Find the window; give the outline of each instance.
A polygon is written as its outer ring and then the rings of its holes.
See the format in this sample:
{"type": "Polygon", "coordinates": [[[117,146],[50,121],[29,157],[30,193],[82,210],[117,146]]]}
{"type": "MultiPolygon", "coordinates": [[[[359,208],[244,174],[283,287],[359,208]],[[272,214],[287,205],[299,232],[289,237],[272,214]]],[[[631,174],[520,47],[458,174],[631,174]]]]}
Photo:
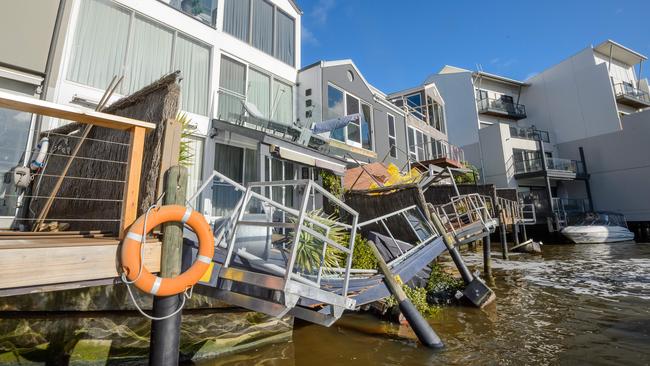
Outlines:
{"type": "MultiPolygon", "coordinates": [[[[216,143],[214,168],[218,171],[237,182],[243,184],[258,180],[258,166],[257,151],[223,144],[216,143]]],[[[213,216],[222,217],[232,215],[235,207],[243,192],[237,192],[233,187],[226,183],[222,183],[215,181],[213,188],[213,195],[212,199],[213,205],[213,216]]]]}
{"type": "Polygon", "coordinates": [[[362,106],[361,132],[361,143],[363,148],[367,150],[372,150],[372,141],[371,130],[373,114],[372,113],[372,107],[368,104],[363,103],[362,106]]]}
{"type": "Polygon", "coordinates": [[[424,133],[412,127],[408,127],[409,158],[416,161],[422,161],[427,159],[427,149],[426,147],[428,138],[424,133]]]}
{"type": "MultiPolygon", "coordinates": [[[[360,121],[351,121],[346,127],[347,140],[346,142],[351,145],[357,146],[361,146],[361,141],[360,121]]],[[[346,115],[350,115],[360,113],[360,100],[348,94],[346,94],[346,115]]]]}
{"type": "Polygon", "coordinates": [[[274,80],[274,87],[273,89],[275,110],[272,119],[287,125],[291,125],[293,122],[293,92],[291,86],[278,80],[274,80]]]}
{"type": "Polygon", "coordinates": [[[13,181],[12,169],[22,163],[27,149],[27,158],[29,159],[30,149],[26,148],[29,137],[30,128],[32,124],[32,114],[8,109],[0,108],[0,227],[9,227],[11,224],[11,220],[3,220],[2,216],[9,217],[13,217],[15,213],[17,202],[17,193],[13,181]]]}
{"type": "Polygon", "coordinates": [[[478,89],[476,89],[476,94],[477,100],[484,100],[488,99],[488,94],[486,90],[478,89]]]}
{"type": "Polygon", "coordinates": [[[269,118],[270,116],[270,104],[271,84],[271,80],[269,76],[257,71],[253,69],[250,69],[249,76],[249,83],[248,100],[256,106],[263,116],[269,118]]]}
{"type": "Polygon", "coordinates": [[[225,0],[224,7],[224,19],[223,30],[241,40],[247,42],[249,41],[249,33],[250,0],[225,0]]]}
{"type": "Polygon", "coordinates": [[[125,79],[119,92],[123,94],[132,93],[175,69],[182,71],[184,80],[181,84],[182,103],[181,108],[186,111],[202,115],[208,115],[210,56],[210,48],[193,40],[187,36],[141,15],[109,2],[94,0],[88,0],[81,3],[67,74],[68,80],[104,90],[114,75],[124,75],[125,79]]]}
{"type": "MultiPolygon", "coordinates": [[[[253,21],[252,28],[253,26],[252,42],[253,46],[271,55],[273,54],[273,35],[274,13],[274,9],[273,5],[264,0],[253,0],[253,21]]],[[[245,2],[240,0],[238,1],[245,2]]]]}
{"type": "Polygon", "coordinates": [[[428,108],[429,112],[430,124],[431,126],[444,133],[444,111],[442,106],[435,101],[431,100],[428,108]]]}
{"type": "Polygon", "coordinates": [[[219,119],[229,121],[236,121],[240,120],[242,109],[241,101],[245,100],[246,86],[246,65],[223,56],[221,61],[220,72],[220,91],[218,107],[218,115],[219,119]]]}
{"type": "Polygon", "coordinates": [[[276,42],[275,57],[292,66],[294,65],[295,59],[295,20],[283,12],[278,10],[277,12],[276,29],[275,28],[276,42]]]}
{"type": "Polygon", "coordinates": [[[421,93],[416,93],[406,97],[406,103],[409,108],[410,112],[414,114],[418,118],[424,121],[425,119],[423,106],[422,95],[421,93]]]}
{"type": "Polygon", "coordinates": [[[255,105],[262,115],[274,121],[289,125],[293,123],[293,86],[260,70],[237,61],[226,56],[222,56],[220,71],[220,82],[218,112],[218,118],[225,121],[238,122],[242,120],[242,101],[245,100],[255,105]]]}
{"type": "Polygon", "coordinates": [[[373,150],[372,141],[372,126],[373,110],[370,104],[364,103],[358,98],[339,89],[331,85],[328,85],[328,108],[326,114],[326,119],[331,119],[359,113],[361,114],[360,121],[352,121],[346,126],[334,130],[329,134],[331,138],[344,142],[351,146],[360,147],[369,150],[373,150]]]}
{"type": "Polygon", "coordinates": [[[396,134],[395,121],[394,116],[388,114],[388,137],[389,142],[390,156],[394,158],[397,158],[396,144],[396,134]]]}
{"type": "MultiPolygon", "coordinates": [[[[345,112],[344,93],[340,90],[328,84],[328,107],[326,113],[327,119],[332,119],[341,117],[345,116],[345,112]]],[[[345,128],[340,128],[332,131],[329,137],[344,142],[345,142],[345,128]]]]}
{"type": "Polygon", "coordinates": [[[202,22],[209,25],[214,25],[216,22],[217,0],[159,0],[165,3],[202,22]]]}
{"type": "Polygon", "coordinates": [[[224,9],[224,21],[223,30],[227,33],[280,60],[292,66],[295,66],[295,20],[271,3],[265,0],[225,0],[224,9]]]}

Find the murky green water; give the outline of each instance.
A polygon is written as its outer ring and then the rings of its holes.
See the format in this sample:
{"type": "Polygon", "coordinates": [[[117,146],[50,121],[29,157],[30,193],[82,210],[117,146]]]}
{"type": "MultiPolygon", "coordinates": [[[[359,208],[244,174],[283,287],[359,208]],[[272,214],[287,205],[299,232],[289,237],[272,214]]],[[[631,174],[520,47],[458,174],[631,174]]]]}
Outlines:
{"type": "MultiPolygon", "coordinates": [[[[650,365],[650,244],[602,244],[585,245],[544,246],[544,256],[518,255],[507,262],[494,258],[494,289],[498,297],[495,303],[482,310],[465,307],[445,307],[430,322],[446,344],[445,350],[435,352],[418,345],[410,329],[381,321],[369,315],[350,313],[330,328],[297,323],[291,343],[275,345],[202,363],[208,365],[373,365],[490,364],[501,365],[544,364],[650,365]]],[[[470,264],[481,266],[479,254],[466,257],[470,264]]]]}

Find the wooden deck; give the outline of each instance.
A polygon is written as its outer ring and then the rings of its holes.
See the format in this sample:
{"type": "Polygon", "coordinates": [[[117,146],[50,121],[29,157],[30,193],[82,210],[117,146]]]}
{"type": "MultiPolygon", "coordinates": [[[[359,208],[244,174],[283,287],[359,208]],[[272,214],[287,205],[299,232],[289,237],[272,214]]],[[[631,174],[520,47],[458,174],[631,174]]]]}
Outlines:
{"type": "MultiPolygon", "coordinates": [[[[0,292],[0,297],[27,293],[76,288],[111,283],[118,275],[118,250],[120,242],[116,237],[100,232],[58,232],[52,233],[0,231],[0,292]]],[[[145,266],[152,272],[160,271],[161,243],[154,239],[147,243],[145,250],[145,266]]]]}

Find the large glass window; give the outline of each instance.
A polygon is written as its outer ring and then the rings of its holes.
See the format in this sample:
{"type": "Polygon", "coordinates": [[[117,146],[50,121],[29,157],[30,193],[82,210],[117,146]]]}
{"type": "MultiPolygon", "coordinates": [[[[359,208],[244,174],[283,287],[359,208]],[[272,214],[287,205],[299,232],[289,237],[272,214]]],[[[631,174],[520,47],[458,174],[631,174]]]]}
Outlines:
{"type": "Polygon", "coordinates": [[[331,85],[328,85],[328,107],[325,115],[327,119],[331,119],[359,113],[361,114],[361,121],[351,121],[347,126],[333,130],[330,134],[330,138],[345,142],[349,145],[359,147],[370,150],[372,150],[372,125],[373,111],[371,105],[364,103],[359,99],[331,85]]]}
{"type": "MultiPolygon", "coordinates": [[[[258,181],[257,151],[223,144],[216,144],[214,168],[231,179],[244,185],[251,181],[258,181]]],[[[213,188],[213,216],[223,217],[231,215],[243,192],[237,192],[233,187],[226,183],[222,183],[215,181],[213,188]]]]}
{"type": "Polygon", "coordinates": [[[269,118],[270,112],[271,78],[267,75],[250,68],[249,77],[249,81],[248,100],[257,107],[264,117],[269,118]]]}
{"type": "Polygon", "coordinates": [[[246,99],[246,65],[233,60],[224,56],[221,60],[220,73],[220,90],[218,110],[219,119],[229,121],[236,121],[240,119],[242,110],[242,106],[241,102],[246,99]]]}
{"type": "Polygon", "coordinates": [[[127,61],[128,68],[125,73],[124,83],[122,85],[122,93],[129,94],[138,90],[154,81],[170,71],[171,67],[171,59],[173,40],[174,35],[172,31],[158,23],[149,20],[140,16],[136,16],[133,23],[132,44],[127,61]]]}
{"type": "Polygon", "coordinates": [[[219,104],[218,115],[221,120],[233,122],[242,120],[242,101],[245,100],[255,105],[262,115],[276,122],[288,125],[293,123],[293,86],[258,70],[223,55],[221,62],[219,104]]]}
{"type": "Polygon", "coordinates": [[[122,75],[129,37],[130,13],[111,2],[92,0],[80,2],[80,10],[70,58],[70,64],[67,79],[93,87],[103,89],[107,87],[114,75],[122,75]]]}
{"type": "Polygon", "coordinates": [[[224,9],[224,21],[223,30],[258,49],[294,67],[296,54],[295,50],[296,44],[295,20],[276,6],[266,0],[225,0],[224,9]]]}
{"type": "Polygon", "coordinates": [[[276,28],[275,32],[276,36],[276,42],[275,57],[290,65],[294,66],[295,54],[295,21],[286,14],[281,11],[277,12],[276,28]]]}
{"type": "Polygon", "coordinates": [[[225,0],[224,7],[224,19],[223,30],[243,41],[248,42],[249,40],[250,0],[225,0]]]}
{"type": "MultiPolygon", "coordinates": [[[[327,119],[332,119],[342,117],[345,115],[344,93],[340,90],[330,85],[328,87],[328,107],[326,113],[327,119]]],[[[345,141],[345,128],[340,128],[332,131],[329,137],[341,141],[345,141]]]]}
{"type": "Polygon", "coordinates": [[[253,0],[253,19],[252,42],[253,46],[263,51],[268,54],[273,55],[273,37],[274,9],[273,5],[264,0],[253,0]]]}
{"type": "Polygon", "coordinates": [[[125,75],[120,92],[124,94],[132,93],[175,69],[180,70],[183,75],[181,108],[186,111],[203,115],[208,113],[209,94],[210,48],[182,34],[146,17],[107,1],[95,0],[80,1],[80,10],[70,57],[67,76],[68,80],[104,90],[115,75],[125,75]]]}
{"type": "Polygon", "coordinates": [[[183,79],[181,82],[181,109],[202,115],[208,115],[209,93],[210,50],[210,48],[180,35],[176,39],[174,59],[174,69],[182,72],[183,79]]]}
{"type": "Polygon", "coordinates": [[[275,112],[273,116],[273,119],[284,124],[289,125],[293,123],[293,95],[291,86],[277,80],[274,80],[274,93],[275,112]]]}
{"type": "Polygon", "coordinates": [[[426,147],[428,138],[424,133],[414,128],[410,127],[408,129],[409,157],[414,160],[421,161],[427,159],[427,149],[426,147]]]}

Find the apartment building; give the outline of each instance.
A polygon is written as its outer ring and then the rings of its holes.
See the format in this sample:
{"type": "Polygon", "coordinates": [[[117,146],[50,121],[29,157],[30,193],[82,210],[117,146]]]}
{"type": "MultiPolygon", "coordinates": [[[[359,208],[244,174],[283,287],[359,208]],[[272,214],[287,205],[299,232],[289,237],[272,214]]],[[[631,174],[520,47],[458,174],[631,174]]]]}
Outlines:
{"type": "MultiPolygon", "coordinates": [[[[3,43],[13,47],[15,52],[3,53],[2,68],[13,65],[11,85],[3,82],[0,87],[18,89],[31,95],[40,90],[47,93],[46,99],[60,103],[94,108],[113,76],[125,76],[109,103],[131,93],[174,70],[181,70],[181,110],[191,118],[194,163],[190,168],[190,194],[197,189],[203,177],[219,169],[238,181],[293,178],[302,172],[299,166],[285,166],[282,158],[275,162],[275,154],[261,136],[249,136],[222,128],[223,123],[241,123],[248,114],[242,108],[242,101],[253,103],[264,117],[286,124],[294,124],[296,115],[295,88],[300,61],[300,47],[301,11],[293,0],[200,0],[69,0],[45,5],[35,1],[19,2],[3,9],[3,27],[14,28],[3,37],[3,43]],[[33,23],[35,16],[40,22],[38,29],[25,29],[25,40],[15,37],[15,31],[33,23]],[[45,64],[49,59],[48,83],[44,86],[45,64]],[[22,78],[25,85],[16,86],[15,78],[22,78]]],[[[39,127],[30,121],[31,115],[6,118],[23,118],[27,127],[3,135],[3,139],[20,142],[24,152],[7,158],[7,168],[24,163],[17,158],[32,148],[33,142],[26,140],[29,129],[45,130],[65,122],[44,119],[39,127]]],[[[218,215],[224,209],[212,207],[210,198],[201,201],[204,213],[210,216],[218,215]]],[[[207,198],[214,192],[206,192],[207,198]]]]}
{"type": "MultiPolygon", "coordinates": [[[[3,47],[0,53],[0,90],[36,98],[44,98],[51,70],[50,51],[60,6],[58,1],[39,2],[35,1],[21,1],[3,4],[3,10],[0,14],[0,39],[3,47]]],[[[18,165],[28,164],[33,141],[33,135],[38,122],[36,117],[28,113],[23,113],[11,110],[0,109],[0,227],[9,227],[16,212],[17,199],[12,182],[12,169],[18,165]]]]}
{"type": "Polygon", "coordinates": [[[427,82],[422,85],[392,93],[387,96],[388,100],[401,109],[406,117],[407,137],[407,146],[408,150],[402,153],[408,155],[410,161],[417,162],[419,166],[425,166],[434,165],[442,167],[450,167],[461,168],[465,160],[463,149],[449,143],[449,139],[447,134],[446,109],[445,102],[434,82],[427,82]]]}
{"type": "Polygon", "coordinates": [[[407,164],[407,156],[399,152],[407,149],[407,135],[404,112],[386,100],[386,95],[368,83],[352,60],[339,60],[335,61],[320,61],[305,67],[299,71],[299,100],[298,111],[300,118],[311,124],[359,114],[360,118],[352,120],[344,126],[320,133],[320,137],[328,140],[327,153],[345,159],[351,165],[376,162],[392,163],[401,168],[407,164]]]}
{"type": "Polygon", "coordinates": [[[525,81],[515,80],[481,71],[474,72],[447,65],[438,73],[427,78],[427,82],[435,82],[446,101],[450,140],[462,146],[467,160],[479,168],[483,181],[502,187],[517,188],[521,199],[528,203],[535,203],[541,221],[551,217],[560,227],[570,213],[594,209],[618,211],[628,215],[630,220],[649,220],[650,216],[640,215],[639,191],[624,189],[626,178],[619,172],[629,170],[638,176],[644,164],[642,156],[648,157],[647,147],[621,136],[630,134],[626,130],[638,132],[644,122],[631,122],[648,119],[648,112],[642,112],[648,105],[648,82],[640,77],[640,66],[645,57],[612,41],[607,41],[595,47],[590,47],[525,81]],[[604,151],[604,145],[595,142],[611,133],[607,141],[616,141],[618,147],[610,146],[610,151],[604,151]],[[613,154],[617,159],[602,159],[613,154]]]}

